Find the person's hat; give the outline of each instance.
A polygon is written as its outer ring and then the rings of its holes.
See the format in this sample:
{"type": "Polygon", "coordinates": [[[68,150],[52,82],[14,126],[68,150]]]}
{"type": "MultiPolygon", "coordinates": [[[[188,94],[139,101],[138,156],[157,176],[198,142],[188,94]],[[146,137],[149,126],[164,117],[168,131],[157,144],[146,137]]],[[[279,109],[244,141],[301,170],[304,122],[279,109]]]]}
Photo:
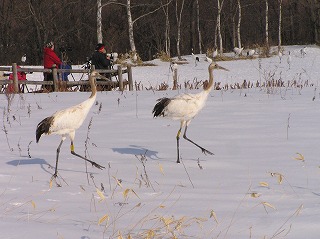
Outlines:
{"type": "Polygon", "coordinates": [[[47,43],[46,46],[48,48],[53,48],[51,47],[55,44],[51,41],[47,43]]]}
{"type": "Polygon", "coordinates": [[[95,50],[98,51],[105,47],[105,45],[101,43],[98,43],[96,46],[95,50]]]}

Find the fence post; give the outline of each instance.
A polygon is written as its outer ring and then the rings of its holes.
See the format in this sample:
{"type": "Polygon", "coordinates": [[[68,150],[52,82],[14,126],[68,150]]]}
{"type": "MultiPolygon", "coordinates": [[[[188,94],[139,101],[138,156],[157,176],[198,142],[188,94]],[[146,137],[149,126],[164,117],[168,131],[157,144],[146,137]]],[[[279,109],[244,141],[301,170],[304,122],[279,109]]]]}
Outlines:
{"type": "Polygon", "coordinates": [[[17,72],[17,63],[13,63],[12,66],[13,77],[13,81],[14,93],[19,93],[18,77],[17,72]]]}
{"type": "Polygon", "coordinates": [[[176,90],[177,88],[177,68],[174,68],[173,73],[173,86],[172,90],[176,90]]]}
{"type": "Polygon", "coordinates": [[[121,65],[118,65],[118,69],[117,67],[118,72],[119,86],[120,91],[123,91],[124,90],[123,81],[122,73],[122,69],[121,65]]]}
{"type": "Polygon", "coordinates": [[[132,73],[132,69],[131,65],[128,65],[127,68],[128,79],[129,85],[129,91],[132,91],[133,89],[133,84],[132,73]]]}
{"type": "Polygon", "coordinates": [[[58,73],[57,69],[55,65],[54,64],[52,68],[53,80],[53,90],[56,91],[54,92],[59,91],[58,86],[58,73]]]}

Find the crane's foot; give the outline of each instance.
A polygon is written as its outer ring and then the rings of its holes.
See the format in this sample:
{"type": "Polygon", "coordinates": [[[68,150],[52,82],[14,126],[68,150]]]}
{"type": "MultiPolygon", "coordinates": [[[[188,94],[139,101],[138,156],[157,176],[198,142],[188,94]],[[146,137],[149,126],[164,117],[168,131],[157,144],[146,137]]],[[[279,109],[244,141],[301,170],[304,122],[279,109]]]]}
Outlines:
{"type": "Polygon", "coordinates": [[[105,167],[98,164],[92,161],[91,162],[92,166],[96,167],[97,168],[102,170],[106,168],[105,167]]]}
{"type": "Polygon", "coordinates": [[[203,151],[201,152],[205,154],[205,155],[210,154],[208,155],[213,155],[215,154],[203,148],[199,148],[203,151]]]}
{"type": "Polygon", "coordinates": [[[55,182],[57,187],[62,187],[61,183],[57,182],[57,178],[58,176],[56,171],[52,176],[50,180],[50,187],[51,189],[52,185],[53,180],[55,182]]]}

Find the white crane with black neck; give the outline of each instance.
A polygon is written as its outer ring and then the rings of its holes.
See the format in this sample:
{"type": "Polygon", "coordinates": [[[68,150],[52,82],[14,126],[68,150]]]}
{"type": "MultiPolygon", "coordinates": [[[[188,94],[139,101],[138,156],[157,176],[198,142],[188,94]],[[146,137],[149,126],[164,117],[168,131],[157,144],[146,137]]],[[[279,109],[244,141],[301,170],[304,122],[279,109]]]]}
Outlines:
{"type": "Polygon", "coordinates": [[[199,93],[195,94],[183,94],[176,96],[172,98],[160,98],[154,107],[152,112],[154,117],[160,116],[180,121],[180,127],[178,131],[176,136],[177,144],[177,163],[180,163],[179,142],[181,132],[183,127],[185,127],[183,137],[185,139],[201,149],[204,154],[208,154],[212,155],[213,153],[194,142],[187,137],[187,128],[191,121],[199,112],[205,105],[208,96],[214,84],[213,77],[213,69],[220,69],[228,71],[226,68],[219,66],[214,62],[209,65],[208,69],[209,73],[209,81],[204,90],[199,93]]]}
{"type": "Polygon", "coordinates": [[[52,177],[55,178],[57,177],[58,169],[58,163],[60,150],[61,146],[68,135],[71,141],[70,149],[72,154],[90,163],[94,166],[102,170],[104,167],[78,154],[74,150],[74,146],[75,132],[82,124],[95,101],[96,97],[96,86],[95,81],[97,77],[107,79],[98,73],[99,72],[94,71],[90,74],[89,80],[91,88],[92,93],[88,99],[79,104],[56,112],[52,115],[44,119],[37,125],[36,134],[36,142],[38,143],[43,133],[48,135],[53,134],[61,135],[61,140],[56,151],[56,164],[55,171],[52,177]]]}

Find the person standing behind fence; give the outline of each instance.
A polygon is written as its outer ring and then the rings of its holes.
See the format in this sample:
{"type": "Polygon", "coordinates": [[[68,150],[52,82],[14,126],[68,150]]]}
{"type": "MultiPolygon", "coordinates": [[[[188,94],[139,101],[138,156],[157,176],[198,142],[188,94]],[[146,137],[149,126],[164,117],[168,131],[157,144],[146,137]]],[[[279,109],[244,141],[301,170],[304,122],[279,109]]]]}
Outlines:
{"type": "MultiPolygon", "coordinates": [[[[54,51],[54,44],[51,40],[51,42],[47,43],[44,49],[44,54],[43,58],[44,68],[47,69],[52,69],[53,67],[58,68],[59,68],[62,62],[61,61],[54,51]]],[[[53,81],[53,74],[48,72],[44,72],[44,81],[53,81]]],[[[43,88],[45,88],[49,91],[53,91],[53,87],[51,86],[47,86],[43,88]]]]}

